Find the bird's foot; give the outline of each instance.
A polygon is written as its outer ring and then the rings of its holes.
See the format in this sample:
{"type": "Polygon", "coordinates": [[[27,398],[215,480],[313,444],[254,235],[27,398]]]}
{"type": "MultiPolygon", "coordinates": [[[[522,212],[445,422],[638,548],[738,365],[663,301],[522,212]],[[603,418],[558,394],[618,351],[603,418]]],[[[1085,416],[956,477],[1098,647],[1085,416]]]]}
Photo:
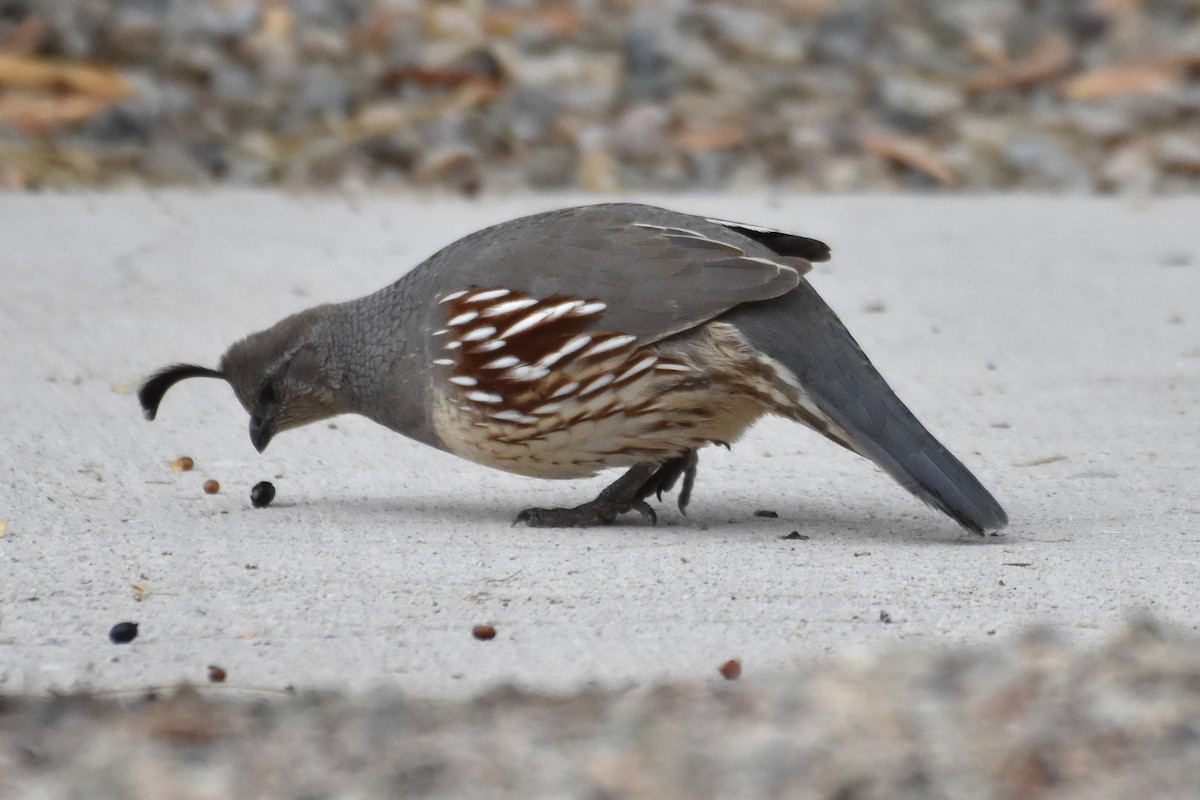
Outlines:
{"type": "Polygon", "coordinates": [[[631,511],[636,511],[653,525],[657,520],[655,511],[643,500],[626,503],[615,501],[608,501],[597,499],[572,508],[528,508],[520,512],[514,520],[514,525],[522,523],[530,527],[558,528],[563,527],[587,527],[610,524],[621,514],[631,511]]]}
{"type": "Polygon", "coordinates": [[[686,507],[690,499],[698,464],[698,458],[694,450],[688,450],[682,455],[657,465],[637,465],[608,487],[594,500],[573,508],[528,508],[518,514],[513,525],[523,523],[531,527],[583,527],[610,524],[620,515],[632,511],[639,513],[643,519],[655,525],[658,517],[645,499],[653,494],[661,501],[662,493],[671,491],[682,476],[683,481],[677,502],[680,511],[686,514],[686,507]]]}

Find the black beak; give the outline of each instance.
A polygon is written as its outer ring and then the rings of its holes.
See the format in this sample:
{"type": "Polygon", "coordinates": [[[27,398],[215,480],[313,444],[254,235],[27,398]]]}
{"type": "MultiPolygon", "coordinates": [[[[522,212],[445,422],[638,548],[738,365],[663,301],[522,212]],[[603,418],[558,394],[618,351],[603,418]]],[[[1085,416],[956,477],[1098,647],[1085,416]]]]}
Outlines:
{"type": "Polygon", "coordinates": [[[253,415],[250,420],[249,431],[251,442],[258,452],[263,452],[275,434],[275,426],[273,418],[261,418],[253,415]]]}

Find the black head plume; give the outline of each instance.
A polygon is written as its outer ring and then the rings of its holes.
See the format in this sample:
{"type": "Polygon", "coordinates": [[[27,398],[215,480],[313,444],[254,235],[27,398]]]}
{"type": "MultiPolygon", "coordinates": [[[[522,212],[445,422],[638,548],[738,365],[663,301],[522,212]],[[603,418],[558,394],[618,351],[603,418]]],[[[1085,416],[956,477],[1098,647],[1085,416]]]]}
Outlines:
{"type": "Polygon", "coordinates": [[[148,420],[154,420],[159,406],[165,393],[177,382],[188,378],[201,377],[225,379],[225,375],[220,371],[195,365],[177,364],[165,368],[153,374],[140,388],[138,394],[140,403],[148,420]]]}

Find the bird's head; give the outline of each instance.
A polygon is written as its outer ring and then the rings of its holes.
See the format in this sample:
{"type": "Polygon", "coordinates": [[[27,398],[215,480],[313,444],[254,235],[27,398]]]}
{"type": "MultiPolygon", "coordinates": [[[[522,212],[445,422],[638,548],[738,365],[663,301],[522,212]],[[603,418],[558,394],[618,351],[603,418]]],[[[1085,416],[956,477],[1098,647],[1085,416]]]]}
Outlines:
{"type": "Polygon", "coordinates": [[[250,416],[249,434],[252,444],[261,453],[277,433],[336,415],[347,410],[338,381],[328,373],[327,356],[314,330],[320,323],[322,306],[286,318],[269,329],[251,335],[231,346],[221,359],[219,370],[188,364],[172,365],[153,374],[139,389],[139,399],[147,418],[153,421],[164,394],[179,380],[196,377],[220,378],[227,381],[250,416]]]}

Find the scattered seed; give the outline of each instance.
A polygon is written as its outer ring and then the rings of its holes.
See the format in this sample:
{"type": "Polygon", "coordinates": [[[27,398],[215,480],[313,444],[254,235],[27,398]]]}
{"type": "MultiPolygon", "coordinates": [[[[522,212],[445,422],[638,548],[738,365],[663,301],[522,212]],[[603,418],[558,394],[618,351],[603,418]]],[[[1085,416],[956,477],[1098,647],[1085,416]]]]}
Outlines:
{"type": "Polygon", "coordinates": [[[756,517],[769,518],[778,518],[778,512],[771,510],[756,510],[753,515],[756,517]]]}
{"type": "Polygon", "coordinates": [[[213,479],[208,479],[203,484],[203,491],[208,494],[215,494],[219,492],[220,488],[219,482],[213,479]]]}
{"type": "Polygon", "coordinates": [[[110,640],[116,644],[122,644],[129,643],[137,637],[138,633],[138,623],[125,621],[116,624],[110,629],[109,636],[110,640]]]}
{"type": "Polygon", "coordinates": [[[497,630],[491,624],[477,624],[472,629],[472,634],[474,638],[483,641],[488,641],[494,639],[497,630]]]}
{"type": "Polygon", "coordinates": [[[786,540],[808,540],[810,537],[807,535],[801,534],[797,531],[793,531],[788,534],[780,537],[781,539],[786,540]]]}
{"type": "Polygon", "coordinates": [[[188,456],[181,456],[167,463],[172,471],[178,472],[191,471],[194,467],[194,460],[188,456]]]}
{"type": "Polygon", "coordinates": [[[742,667],[739,659],[731,659],[718,666],[718,672],[727,680],[737,680],[740,676],[742,667]]]}
{"type": "Polygon", "coordinates": [[[250,493],[250,497],[252,504],[255,508],[264,508],[270,504],[275,497],[276,491],[272,483],[265,481],[261,481],[252,488],[250,493]]]}
{"type": "Polygon", "coordinates": [[[1067,460],[1067,456],[1060,454],[1048,456],[1021,463],[1018,463],[1014,466],[1023,467],[1031,467],[1040,466],[1067,460]]]}
{"type": "Polygon", "coordinates": [[[226,679],[227,675],[225,669],[217,665],[208,665],[208,681],[215,683],[223,683],[226,679]]]}

